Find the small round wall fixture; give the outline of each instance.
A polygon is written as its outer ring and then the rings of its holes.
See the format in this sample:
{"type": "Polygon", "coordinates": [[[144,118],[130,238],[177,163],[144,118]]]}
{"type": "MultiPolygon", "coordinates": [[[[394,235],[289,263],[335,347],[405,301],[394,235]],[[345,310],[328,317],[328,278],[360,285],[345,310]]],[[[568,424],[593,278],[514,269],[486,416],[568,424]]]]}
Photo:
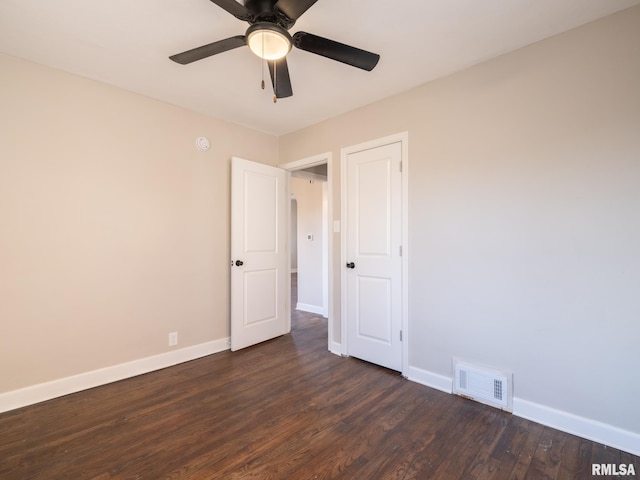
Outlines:
{"type": "Polygon", "coordinates": [[[205,151],[209,149],[210,148],[210,144],[209,140],[205,137],[197,137],[196,140],[196,147],[201,151],[205,151]]]}

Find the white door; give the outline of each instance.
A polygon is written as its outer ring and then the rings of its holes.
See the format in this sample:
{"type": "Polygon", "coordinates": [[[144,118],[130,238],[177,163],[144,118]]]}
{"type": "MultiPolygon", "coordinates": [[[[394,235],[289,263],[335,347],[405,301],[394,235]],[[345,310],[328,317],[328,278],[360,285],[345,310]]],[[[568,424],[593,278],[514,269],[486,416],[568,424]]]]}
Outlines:
{"type": "Polygon", "coordinates": [[[402,371],[402,350],[401,337],[402,315],[402,175],[401,171],[402,143],[398,142],[347,154],[346,237],[346,277],[347,349],[349,355],[398,371],[402,371]]]}
{"type": "Polygon", "coordinates": [[[287,210],[289,203],[286,197],[286,172],[281,169],[237,158],[232,158],[231,241],[231,350],[237,350],[288,333],[290,323],[287,318],[287,261],[286,256],[287,210]]]}

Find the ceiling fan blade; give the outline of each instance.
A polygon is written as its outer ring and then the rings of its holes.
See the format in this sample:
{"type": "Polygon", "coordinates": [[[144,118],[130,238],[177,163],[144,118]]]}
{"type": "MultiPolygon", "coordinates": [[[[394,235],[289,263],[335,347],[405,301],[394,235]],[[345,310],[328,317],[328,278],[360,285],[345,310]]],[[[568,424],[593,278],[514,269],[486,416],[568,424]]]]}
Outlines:
{"type": "Polygon", "coordinates": [[[275,9],[285,14],[288,18],[292,20],[296,20],[310,8],[318,0],[278,0],[274,6],[275,9]]]}
{"type": "Polygon", "coordinates": [[[274,92],[277,98],[285,98],[293,95],[292,89],[286,57],[281,59],[267,62],[269,67],[274,92]]]}
{"type": "Polygon", "coordinates": [[[213,3],[217,5],[225,10],[237,18],[241,20],[250,22],[254,20],[254,14],[242,4],[234,0],[209,0],[213,3]]]}
{"type": "Polygon", "coordinates": [[[178,63],[184,65],[233,49],[246,45],[245,36],[239,35],[209,44],[186,51],[169,57],[173,61],[178,63]]]}
{"type": "Polygon", "coordinates": [[[377,64],[380,58],[378,54],[373,53],[305,32],[297,32],[293,37],[293,43],[297,48],[341,62],[364,70],[371,71],[377,64]]]}

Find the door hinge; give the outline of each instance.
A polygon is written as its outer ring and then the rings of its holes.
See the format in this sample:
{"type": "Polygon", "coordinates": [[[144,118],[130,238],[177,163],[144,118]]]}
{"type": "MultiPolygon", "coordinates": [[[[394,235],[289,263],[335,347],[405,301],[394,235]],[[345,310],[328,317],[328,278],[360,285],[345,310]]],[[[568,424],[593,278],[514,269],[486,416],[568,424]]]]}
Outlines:
{"type": "Polygon", "coordinates": [[[402,256],[403,254],[402,244],[401,246],[400,244],[399,249],[399,256],[402,256]]]}
{"type": "Polygon", "coordinates": [[[399,335],[400,337],[400,341],[403,341],[403,333],[401,329],[400,331],[400,335],[399,335]]]}
{"type": "Polygon", "coordinates": [[[399,171],[402,172],[403,170],[403,166],[402,162],[399,162],[399,171]]]}

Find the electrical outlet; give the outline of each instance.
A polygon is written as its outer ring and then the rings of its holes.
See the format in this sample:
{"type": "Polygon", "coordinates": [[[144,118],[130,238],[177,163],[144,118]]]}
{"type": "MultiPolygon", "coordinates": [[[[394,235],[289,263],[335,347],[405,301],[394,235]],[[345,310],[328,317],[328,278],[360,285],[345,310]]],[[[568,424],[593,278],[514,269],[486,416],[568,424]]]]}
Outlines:
{"type": "Polygon", "coordinates": [[[168,341],[168,345],[171,346],[176,346],[178,343],[178,332],[173,332],[169,333],[168,341]]]}

